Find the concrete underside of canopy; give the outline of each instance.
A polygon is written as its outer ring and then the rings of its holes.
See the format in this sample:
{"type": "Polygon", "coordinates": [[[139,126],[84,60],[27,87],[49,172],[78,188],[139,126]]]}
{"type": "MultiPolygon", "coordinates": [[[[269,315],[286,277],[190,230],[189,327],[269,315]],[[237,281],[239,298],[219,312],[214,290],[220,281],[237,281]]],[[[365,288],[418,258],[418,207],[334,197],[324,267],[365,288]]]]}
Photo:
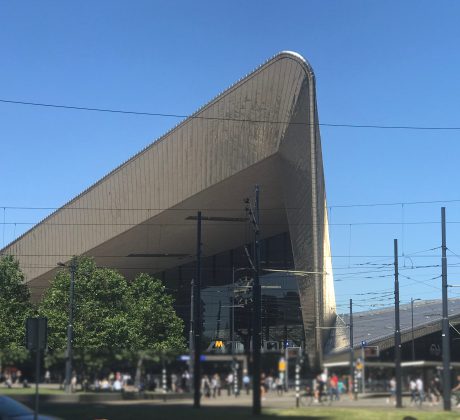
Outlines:
{"type": "MultiPolygon", "coordinates": [[[[93,257],[98,266],[115,268],[129,279],[134,278],[139,272],[156,273],[196,260],[196,240],[197,234],[196,221],[186,219],[200,211],[204,217],[246,218],[244,199],[253,196],[255,184],[260,186],[260,203],[261,235],[263,239],[289,230],[283,198],[281,179],[279,171],[279,155],[274,155],[182,202],[178,205],[161,213],[88,251],[84,255],[93,257]],[[179,256],[154,256],[169,254],[182,254],[179,256]],[[131,254],[145,255],[140,257],[132,257],[131,254]]],[[[203,221],[202,228],[203,257],[241,246],[252,240],[252,229],[247,221],[203,221]]],[[[47,288],[58,268],[54,268],[39,277],[32,279],[29,283],[35,299],[39,299],[42,292],[47,288]]]]}

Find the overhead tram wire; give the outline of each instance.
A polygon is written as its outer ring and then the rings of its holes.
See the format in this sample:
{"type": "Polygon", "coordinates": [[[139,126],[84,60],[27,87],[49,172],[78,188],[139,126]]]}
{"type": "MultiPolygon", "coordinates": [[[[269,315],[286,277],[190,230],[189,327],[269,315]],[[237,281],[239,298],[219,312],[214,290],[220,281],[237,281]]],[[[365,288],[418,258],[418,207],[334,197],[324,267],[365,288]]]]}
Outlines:
{"type": "Polygon", "coordinates": [[[263,120],[239,118],[219,117],[208,117],[194,114],[190,115],[183,114],[125,110],[84,106],[77,106],[61,104],[55,104],[39,102],[13,100],[9,99],[0,98],[0,103],[18,105],[79,111],[101,112],[106,113],[168,118],[185,119],[215,120],[219,121],[242,122],[266,124],[280,124],[318,126],[336,128],[382,129],[401,130],[447,131],[460,131],[460,126],[426,126],[404,125],[361,124],[342,123],[319,123],[297,122],[285,121],[263,120]]]}
{"type": "MultiPolygon", "coordinates": [[[[112,211],[176,211],[197,211],[197,208],[127,208],[105,207],[52,207],[24,206],[12,206],[0,205],[0,208],[8,210],[45,210],[49,211],[62,210],[70,211],[77,210],[112,211]]],[[[424,205],[431,204],[454,203],[460,203],[460,199],[447,199],[445,200],[432,200],[418,201],[375,203],[356,203],[348,204],[328,205],[327,208],[342,208],[365,207],[393,206],[410,205],[424,205]]],[[[260,211],[287,210],[298,210],[301,208],[291,207],[272,207],[270,208],[264,208],[260,211]]],[[[222,208],[218,209],[214,208],[205,208],[202,210],[211,211],[241,211],[241,208],[222,208]]]]}
{"type": "MultiPolygon", "coordinates": [[[[37,222],[20,222],[11,221],[7,222],[0,222],[0,225],[7,226],[16,226],[20,225],[25,226],[35,226],[39,225],[44,226],[136,226],[140,225],[145,226],[193,226],[192,223],[179,222],[171,223],[162,223],[158,222],[152,223],[145,222],[133,223],[115,223],[105,222],[101,223],[97,222],[90,223],[86,222],[49,222],[45,221],[37,222]]],[[[421,221],[417,222],[364,222],[342,223],[329,223],[328,226],[371,226],[375,225],[379,226],[396,225],[425,225],[440,224],[436,221],[421,221]]],[[[235,227],[235,223],[215,223],[211,220],[207,227],[215,227],[230,226],[235,227]]],[[[290,223],[289,226],[322,226],[326,224],[320,223],[315,224],[311,223],[290,223]]],[[[261,226],[284,226],[288,223],[261,223],[261,226]]],[[[449,221],[448,224],[460,224],[460,221],[449,221]]],[[[412,256],[412,254],[405,254],[406,257],[412,256]]]]}

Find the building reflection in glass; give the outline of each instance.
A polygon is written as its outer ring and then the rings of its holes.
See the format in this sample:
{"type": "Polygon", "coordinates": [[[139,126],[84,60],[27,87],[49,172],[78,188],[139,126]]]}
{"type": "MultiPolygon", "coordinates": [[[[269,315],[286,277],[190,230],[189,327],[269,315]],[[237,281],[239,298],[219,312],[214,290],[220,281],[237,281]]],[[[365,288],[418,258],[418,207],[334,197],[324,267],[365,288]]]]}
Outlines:
{"type": "MultiPolygon", "coordinates": [[[[204,352],[219,353],[249,353],[251,348],[252,310],[252,292],[253,274],[247,254],[252,258],[252,244],[247,244],[246,249],[242,247],[204,258],[202,262],[203,271],[202,278],[202,314],[203,338],[202,347],[204,352]]],[[[287,340],[289,346],[303,346],[304,337],[296,275],[284,272],[271,272],[262,270],[290,270],[294,269],[289,233],[284,233],[261,240],[261,256],[262,314],[262,331],[263,351],[268,352],[276,352],[282,349],[287,340]]],[[[190,324],[191,281],[195,274],[195,263],[189,263],[160,274],[168,288],[173,291],[176,300],[175,305],[178,313],[184,321],[187,334],[190,324]]]]}

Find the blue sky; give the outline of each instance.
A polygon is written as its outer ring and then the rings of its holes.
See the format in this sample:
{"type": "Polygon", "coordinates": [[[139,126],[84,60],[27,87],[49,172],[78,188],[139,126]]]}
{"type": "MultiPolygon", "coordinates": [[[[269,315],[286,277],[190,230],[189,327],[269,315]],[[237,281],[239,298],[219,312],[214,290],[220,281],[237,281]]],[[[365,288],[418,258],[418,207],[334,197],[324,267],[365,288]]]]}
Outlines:
{"type": "MultiPolygon", "coordinates": [[[[295,50],[308,59],[316,72],[319,115],[321,123],[333,123],[459,127],[460,61],[458,46],[460,35],[460,3],[453,1],[280,1],[185,2],[121,1],[73,2],[51,1],[32,2],[0,0],[0,99],[4,99],[168,113],[188,114],[280,50],[295,50]]],[[[427,280],[440,274],[440,267],[412,268],[440,264],[440,250],[413,253],[440,246],[440,228],[439,223],[442,203],[343,208],[336,205],[460,200],[458,181],[459,131],[425,130],[386,130],[321,127],[335,271],[337,299],[341,304],[352,297],[365,306],[372,302],[358,293],[391,289],[392,283],[388,266],[393,250],[393,238],[400,239],[402,273],[411,278],[401,278],[401,299],[440,297],[440,279],[427,280]],[[361,224],[370,222],[395,224],[361,224]],[[355,274],[367,270],[373,273],[355,274]]],[[[2,209],[7,206],[59,207],[172,127],[178,120],[47,109],[0,103],[0,217],[13,224],[1,225],[1,245],[8,243],[29,227],[18,223],[39,221],[47,211],[2,209]]],[[[460,224],[448,223],[448,248],[460,255],[460,224]]],[[[446,202],[448,222],[460,222],[460,202],[446,202]]],[[[449,252],[450,283],[455,283],[460,258],[449,252]]]]}

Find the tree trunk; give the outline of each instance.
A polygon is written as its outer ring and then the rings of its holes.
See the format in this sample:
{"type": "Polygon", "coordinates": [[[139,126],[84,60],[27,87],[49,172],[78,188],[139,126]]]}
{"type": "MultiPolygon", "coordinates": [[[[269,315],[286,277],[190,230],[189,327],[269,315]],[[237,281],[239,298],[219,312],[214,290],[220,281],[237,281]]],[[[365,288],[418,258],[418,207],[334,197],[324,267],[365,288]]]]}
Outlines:
{"type": "Polygon", "coordinates": [[[136,387],[139,387],[141,383],[142,368],[143,368],[144,355],[141,353],[139,353],[137,362],[136,367],[135,379],[134,383],[136,387]]]}

